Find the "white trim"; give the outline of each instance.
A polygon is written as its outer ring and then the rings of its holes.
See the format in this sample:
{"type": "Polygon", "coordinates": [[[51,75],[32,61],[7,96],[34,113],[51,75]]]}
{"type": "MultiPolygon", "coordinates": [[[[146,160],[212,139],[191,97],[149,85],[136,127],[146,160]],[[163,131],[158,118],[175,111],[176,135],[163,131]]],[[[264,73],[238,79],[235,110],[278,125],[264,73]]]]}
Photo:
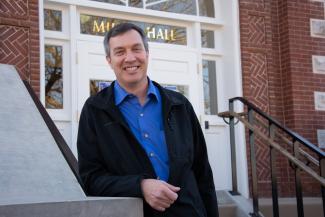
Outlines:
{"type": "Polygon", "coordinates": [[[167,48],[170,46],[174,47],[178,47],[182,49],[187,48],[192,48],[194,43],[194,38],[192,30],[192,23],[189,22],[175,21],[169,19],[165,19],[153,18],[141,16],[135,16],[132,14],[126,14],[117,12],[113,12],[109,13],[109,17],[107,11],[92,9],[94,8],[88,8],[80,7],[82,8],[77,8],[77,19],[78,23],[77,28],[78,28],[77,33],[78,40],[93,41],[98,41],[102,42],[103,38],[103,36],[90,35],[86,34],[81,34],[80,31],[80,16],[81,14],[85,14],[94,16],[98,16],[107,17],[118,19],[142,22],[153,23],[164,25],[178,26],[179,27],[186,28],[187,45],[178,45],[162,43],[155,42],[151,42],[149,43],[156,44],[161,44],[167,48]]]}
{"type": "Polygon", "coordinates": [[[40,55],[40,100],[44,107],[45,107],[45,77],[44,73],[45,65],[45,61],[44,40],[45,36],[44,35],[44,20],[42,19],[40,19],[44,17],[43,11],[44,7],[43,4],[43,0],[40,0],[38,1],[39,5],[39,37],[40,55]]]}
{"type": "MultiPolygon", "coordinates": [[[[239,124],[236,129],[237,134],[236,139],[237,142],[236,147],[236,151],[238,182],[238,188],[240,192],[244,197],[249,198],[249,186],[248,173],[247,156],[246,143],[245,130],[242,124],[239,124]]],[[[233,18],[233,34],[234,38],[233,43],[234,50],[233,50],[235,74],[236,74],[235,79],[236,95],[239,96],[243,96],[242,72],[241,60],[240,39],[240,28],[239,5],[238,1],[233,1],[232,7],[233,15],[232,20],[233,18]]],[[[237,109],[243,112],[243,106],[238,106],[237,109]]]]}
{"type": "Polygon", "coordinates": [[[310,19],[310,33],[311,37],[320,38],[325,38],[325,34],[323,35],[315,34],[313,31],[313,27],[312,23],[315,22],[319,22],[323,24],[324,25],[323,28],[325,25],[325,20],[317,19],[310,19]]]}
{"type": "Polygon", "coordinates": [[[223,55],[219,50],[218,52],[217,48],[200,48],[202,49],[202,53],[205,55],[215,56],[222,57],[223,55]]]}
{"type": "Polygon", "coordinates": [[[107,11],[108,10],[112,12],[117,12],[130,14],[137,15],[150,16],[153,18],[159,18],[159,19],[163,18],[182,21],[191,22],[197,22],[215,25],[222,26],[224,25],[222,21],[215,18],[205,17],[194,15],[190,15],[173,13],[153,10],[140,8],[130,7],[123,6],[100,2],[84,0],[46,0],[49,2],[59,3],[66,4],[72,4],[78,6],[85,6],[83,7],[98,9],[107,11]]]}
{"type": "MultiPolygon", "coordinates": [[[[146,7],[145,8],[158,4],[168,1],[169,0],[160,0],[146,4],[146,7]]],[[[146,0],[143,1],[145,2],[146,0]]]]}
{"type": "Polygon", "coordinates": [[[80,28],[77,27],[76,23],[79,23],[78,18],[76,5],[71,5],[69,6],[70,24],[70,33],[69,31],[71,41],[70,42],[70,59],[71,63],[70,70],[70,76],[71,80],[70,84],[71,90],[71,130],[72,133],[71,138],[71,147],[72,151],[77,158],[77,148],[76,144],[77,140],[77,135],[78,134],[74,133],[78,131],[78,121],[79,115],[81,111],[78,111],[78,78],[77,69],[79,62],[78,64],[77,41],[77,35],[76,33],[80,28]]]}
{"type": "Polygon", "coordinates": [[[71,116],[69,112],[71,109],[71,100],[70,93],[71,95],[70,87],[71,89],[70,72],[70,63],[69,52],[70,54],[68,43],[64,41],[59,40],[45,39],[44,41],[44,45],[53,45],[62,46],[62,57],[63,79],[63,109],[46,109],[49,114],[53,120],[58,121],[69,121],[71,120],[71,116]]]}
{"type": "Polygon", "coordinates": [[[67,7],[63,5],[50,3],[51,4],[46,3],[43,9],[45,9],[61,11],[62,15],[62,22],[61,20],[62,26],[62,31],[57,31],[45,30],[44,28],[44,24],[42,28],[45,34],[44,34],[46,38],[52,38],[57,39],[68,40],[69,38],[69,28],[70,30],[69,21],[69,13],[67,7]]]}

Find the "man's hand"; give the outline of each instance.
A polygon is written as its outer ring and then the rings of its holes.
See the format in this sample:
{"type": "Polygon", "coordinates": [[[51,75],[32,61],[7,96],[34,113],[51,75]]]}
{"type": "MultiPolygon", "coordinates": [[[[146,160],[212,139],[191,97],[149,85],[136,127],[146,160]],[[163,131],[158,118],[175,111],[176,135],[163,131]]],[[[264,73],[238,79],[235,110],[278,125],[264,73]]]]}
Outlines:
{"type": "Polygon", "coordinates": [[[158,210],[159,211],[166,211],[164,210],[172,205],[176,200],[178,196],[177,192],[181,189],[172,185],[160,180],[152,179],[143,179],[141,182],[141,187],[144,197],[145,201],[154,209],[158,210]]]}

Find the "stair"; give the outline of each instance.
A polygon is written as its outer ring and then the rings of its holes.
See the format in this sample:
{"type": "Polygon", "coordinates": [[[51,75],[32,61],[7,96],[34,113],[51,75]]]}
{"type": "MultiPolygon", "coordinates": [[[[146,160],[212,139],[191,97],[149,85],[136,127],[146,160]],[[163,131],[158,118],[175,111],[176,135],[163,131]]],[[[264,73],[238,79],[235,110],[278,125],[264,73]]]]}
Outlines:
{"type": "MultiPolygon", "coordinates": [[[[251,217],[250,213],[252,213],[253,209],[252,204],[252,200],[244,197],[240,195],[236,196],[231,195],[228,191],[217,191],[218,202],[219,208],[219,213],[220,217],[251,217]]],[[[304,197],[304,217],[324,217],[323,213],[322,204],[322,199],[318,198],[304,197]]],[[[296,198],[279,198],[279,205],[280,217],[298,217],[297,213],[296,198]]],[[[273,217],[272,202],[272,198],[260,198],[259,203],[260,213],[261,217],[273,217]]]]}
{"type": "Polygon", "coordinates": [[[249,213],[250,213],[252,209],[250,201],[246,199],[242,196],[240,195],[236,196],[232,196],[228,191],[217,191],[218,204],[219,208],[219,216],[222,217],[250,217],[249,213]]]}
{"type": "Polygon", "coordinates": [[[86,197],[82,189],[64,157],[50,131],[14,67],[8,65],[0,64],[0,182],[0,217],[34,217],[38,216],[55,217],[98,217],[102,216],[129,217],[143,217],[143,209],[142,200],[137,198],[110,198],[106,197],[96,198],[86,197]]]}
{"type": "MultiPolygon", "coordinates": [[[[304,216],[307,217],[324,217],[323,212],[322,204],[322,200],[323,199],[319,198],[303,197],[304,205],[304,216]]],[[[280,216],[287,217],[298,217],[297,211],[296,198],[279,198],[279,212],[280,216]]],[[[265,217],[273,217],[272,204],[272,199],[266,198],[261,198],[260,200],[259,198],[259,203],[261,212],[263,213],[265,217]]]]}

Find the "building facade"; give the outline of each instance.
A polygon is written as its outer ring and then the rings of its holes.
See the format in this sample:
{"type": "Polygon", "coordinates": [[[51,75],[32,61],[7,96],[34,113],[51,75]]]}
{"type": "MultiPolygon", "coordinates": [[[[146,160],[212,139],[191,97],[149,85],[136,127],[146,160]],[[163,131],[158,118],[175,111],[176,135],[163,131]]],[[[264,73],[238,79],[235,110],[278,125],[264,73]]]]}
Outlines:
{"type": "MultiPolygon", "coordinates": [[[[244,96],[277,120],[321,147],[325,147],[325,18],[324,0],[231,0],[190,0],[186,1],[122,0],[17,0],[13,1],[5,0],[0,2],[0,62],[15,65],[22,78],[29,81],[60,130],[72,150],[76,153],[76,137],[79,117],[84,101],[90,96],[108,85],[116,78],[106,62],[102,41],[104,33],[118,23],[127,21],[136,23],[144,29],[150,41],[149,77],[170,89],[181,92],[191,101],[202,125],[206,137],[210,162],[213,170],[216,189],[231,189],[231,164],[228,126],[217,114],[228,109],[228,99],[237,96],[244,96]]],[[[245,196],[249,197],[249,149],[246,145],[245,132],[242,126],[238,126],[236,135],[239,191],[245,196]]],[[[257,166],[260,195],[270,196],[270,177],[268,148],[261,145],[257,150],[257,166]]],[[[294,195],[294,176],[287,161],[280,158],[278,163],[279,189],[281,197],[294,195]]],[[[315,195],[319,188],[310,178],[304,178],[304,191],[310,195],[315,195]]]]}

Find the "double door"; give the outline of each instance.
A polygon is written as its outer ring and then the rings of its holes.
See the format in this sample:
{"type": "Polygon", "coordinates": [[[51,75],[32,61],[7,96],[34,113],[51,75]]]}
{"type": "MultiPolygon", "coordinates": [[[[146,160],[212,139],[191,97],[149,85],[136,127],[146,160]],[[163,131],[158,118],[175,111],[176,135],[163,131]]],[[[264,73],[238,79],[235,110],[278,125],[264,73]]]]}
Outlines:
{"type": "MultiPolygon", "coordinates": [[[[150,44],[149,60],[148,75],[152,80],[156,81],[165,87],[181,93],[187,97],[192,104],[204,130],[207,146],[209,159],[213,172],[215,180],[215,185],[217,189],[231,189],[230,153],[227,126],[222,124],[216,115],[207,115],[204,113],[203,84],[198,56],[195,50],[185,49],[168,49],[154,44],[150,44]],[[208,128],[205,127],[205,121],[210,123],[208,128]]],[[[73,123],[72,142],[72,147],[76,142],[77,128],[80,112],[87,98],[92,94],[94,94],[109,85],[115,78],[114,73],[106,61],[105,55],[102,43],[95,42],[79,41],[77,44],[78,55],[77,72],[77,104],[76,103],[77,117],[73,123]]]]}

